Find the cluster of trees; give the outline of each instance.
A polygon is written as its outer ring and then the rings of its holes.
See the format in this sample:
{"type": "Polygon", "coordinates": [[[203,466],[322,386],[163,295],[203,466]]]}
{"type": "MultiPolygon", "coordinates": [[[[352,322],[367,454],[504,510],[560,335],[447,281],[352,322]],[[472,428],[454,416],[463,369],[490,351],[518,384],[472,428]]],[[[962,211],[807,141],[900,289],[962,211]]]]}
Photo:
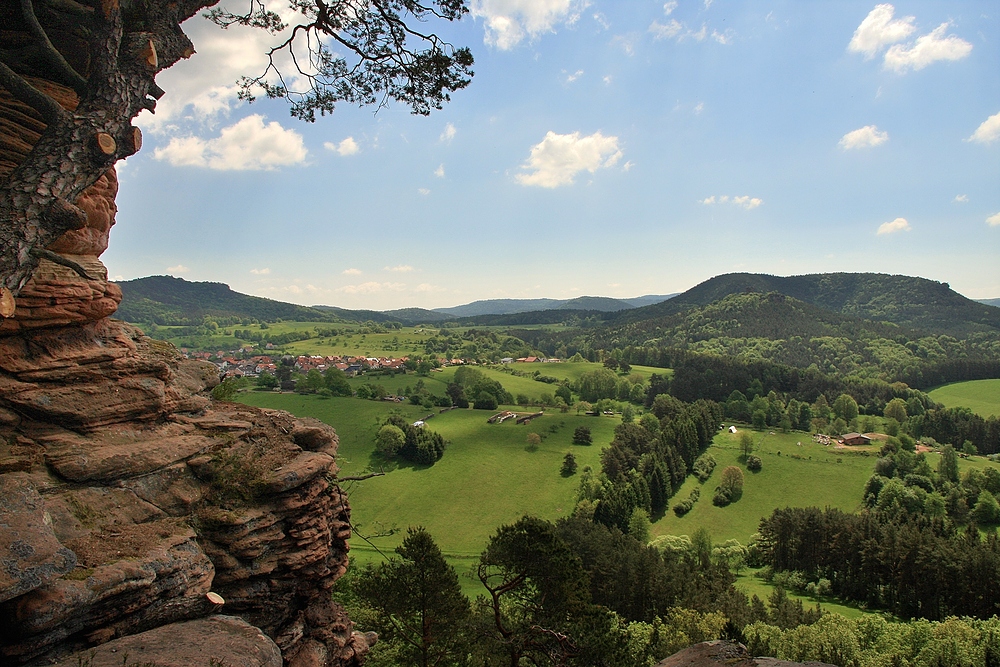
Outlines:
{"type": "Polygon", "coordinates": [[[744,476],[742,470],[737,466],[727,466],[722,472],[720,484],[715,490],[712,501],[715,506],[723,507],[739,500],[742,496],[744,481],[744,476]]]}
{"type": "Polygon", "coordinates": [[[425,427],[414,426],[399,414],[388,415],[376,437],[376,450],[385,458],[399,457],[418,464],[431,465],[441,459],[446,447],[446,442],[440,434],[425,427]]]}
{"type": "Polygon", "coordinates": [[[816,621],[820,616],[777,592],[766,604],[757,598],[749,599],[732,586],[733,578],[724,558],[717,557],[707,533],[701,532],[682,549],[659,549],[640,542],[618,530],[576,515],[553,523],[527,516],[495,531],[474,570],[483,592],[471,603],[461,594],[457,577],[426,530],[411,528],[393,560],[351,572],[338,583],[337,596],[360,627],[375,629],[380,637],[365,663],[374,667],[402,665],[549,665],[619,667],[646,667],[691,644],[725,635],[742,638],[741,629],[751,623],[774,623],[783,628],[816,621]]]}
{"type": "Polygon", "coordinates": [[[1000,420],[995,416],[984,418],[966,408],[941,408],[927,411],[911,421],[911,431],[915,437],[930,437],[939,442],[950,443],[960,446],[967,441],[976,447],[978,453],[987,455],[1000,453],[1000,420]]]}
{"type": "Polygon", "coordinates": [[[961,529],[953,522],[921,515],[906,515],[867,509],[853,515],[835,509],[786,508],[776,510],[760,524],[758,546],[765,562],[775,571],[797,571],[807,581],[829,580],[833,592],[843,598],[886,610],[902,618],[944,619],[949,616],[964,615],[985,619],[994,616],[1000,606],[1000,541],[994,532],[982,537],[976,528],[961,529]]]}
{"type": "Polygon", "coordinates": [[[265,331],[254,331],[246,329],[237,329],[233,331],[234,337],[240,340],[261,344],[271,343],[276,346],[283,346],[293,342],[307,340],[314,338],[313,334],[305,330],[284,332],[286,333],[275,334],[265,331]]]}
{"type": "Polygon", "coordinates": [[[474,359],[496,363],[505,357],[520,358],[530,356],[545,356],[541,351],[515,335],[503,334],[490,330],[471,328],[461,332],[444,328],[425,342],[425,352],[429,355],[441,355],[446,358],[474,359]]]}
{"type": "Polygon", "coordinates": [[[1000,664],[1000,618],[995,617],[985,620],[967,618],[950,618],[942,622],[919,620],[906,623],[890,621],[880,616],[866,615],[853,619],[827,614],[813,624],[786,629],[764,622],[756,622],[743,629],[747,645],[753,655],[765,655],[798,662],[812,661],[856,667],[881,667],[888,665],[903,667],[922,667],[936,665],[972,666],[1000,664]]]}
{"type": "Polygon", "coordinates": [[[913,453],[913,440],[903,435],[899,440],[891,439],[885,445],[875,466],[875,472],[866,484],[864,499],[865,505],[897,520],[904,520],[909,517],[924,516],[930,519],[945,519],[955,524],[964,525],[970,522],[984,526],[1000,525],[1000,504],[997,499],[1000,489],[1000,471],[992,466],[981,469],[971,468],[960,479],[958,463],[959,454],[950,444],[942,447],[940,460],[936,471],[932,470],[923,453],[913,453]]]}
{"type": "Polygon", "coordinates": [[[663,516],[669,500],[695,466],[696,460],[711,443],[722,416],[721,405],[706,401],[686,404],[668,395],[661,395],[653,402],[650,412],[642,416],[638,423],[623,422],[615,430],[614,439],[602,453],[602,468],[599,477],[586,470],[581,479],[578,500],[581,506],[591,511],[595,521],[628,532],[634,514],[640,511],[651,517],[663,516]]]}
{"type": "Polygon", "coordinates": [[[578,380],[574,383],[573,388],[583,401],[593,403],[603,399],[611,399],[634,403],[640,405],[644,403],[649,389],[649,385],[643,376],[637,373],[626,373],[623,377],[610,368],[602,368],[592,371],[583,373],[578,380]]]}
{"type": "Polygon", "coordinates": [[[487,376],[479,370],[466,366],[462,366],[456,371],[452,382],[447,386],[446,391],[453,405],[460,408],[467,408],[471,404],[474,409],[495,410],[501,404],[513,404],[516,400],[503,386],[500,382],[487,376]]]}

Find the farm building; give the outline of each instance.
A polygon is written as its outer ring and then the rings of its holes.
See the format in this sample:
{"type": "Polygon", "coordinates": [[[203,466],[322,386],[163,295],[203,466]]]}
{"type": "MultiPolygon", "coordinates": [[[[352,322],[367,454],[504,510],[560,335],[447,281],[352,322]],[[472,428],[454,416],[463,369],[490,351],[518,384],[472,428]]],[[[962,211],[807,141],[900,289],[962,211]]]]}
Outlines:
{"type": "Polygon", "coordinates": [[[871,438],[859,433],[847,433],[840,438],[845,445],[866,445],[871,442],[871,438]]]}

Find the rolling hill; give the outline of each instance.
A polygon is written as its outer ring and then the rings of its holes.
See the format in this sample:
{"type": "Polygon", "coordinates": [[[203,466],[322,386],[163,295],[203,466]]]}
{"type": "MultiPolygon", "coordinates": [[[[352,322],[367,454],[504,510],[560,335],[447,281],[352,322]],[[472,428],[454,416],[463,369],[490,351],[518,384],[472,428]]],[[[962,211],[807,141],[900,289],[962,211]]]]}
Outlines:
{"type": "Polygon", "coordinates": [[[971,300],[952,290],[948,284],[917,277],[869,273],[835,273],[782,277],[763,274],[733,273],[714,277],[665,302],[616,314],[612,319],[621,322],[633,322],[667,316],[712,303],[732,294],[777,292],[829,311],[869,320],[889,322],[917,330],[962,336],[976,332],[1000,333],[1000,309],[971,300]]]}

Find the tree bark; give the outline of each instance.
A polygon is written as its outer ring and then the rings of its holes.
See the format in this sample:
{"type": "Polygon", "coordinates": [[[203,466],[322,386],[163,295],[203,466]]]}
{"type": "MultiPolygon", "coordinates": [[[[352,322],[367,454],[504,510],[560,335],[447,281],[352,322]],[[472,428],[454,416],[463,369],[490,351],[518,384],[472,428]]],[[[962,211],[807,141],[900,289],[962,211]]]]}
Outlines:
{"type": "MultiPolygon", "coordinates": [[[[87,215],[74,204],[79,195],[119,160],[133,154],[141,144],[140,133],[130,123],[144,109],[154,110],[155,100],[164,93],[153,81],[156,74],[195,52],[192,44],[179,25],[202,9],[216,4],[219,0],[176,0],[170,3],[153,0],[86,0],[66,5],[84,16],[89,67],[85,90],[76,107],[66,109],[23,77],[24,65],[12,57],[10,63],[0,62],[0,83],[14,97],[34,108],[46,128],[24,161],[0,184],[0,285],[16,295],[29,280],[44,249],[66,231],[83,227],[87,215]]],[[[33,64],[52,81],[66,80],[65,69],[52,63],[70,66],[61,58],[45,58],[45,65],[33,64]]],[[[49,13],[58,11],[53,3],[45,3],[49,13]]]]}

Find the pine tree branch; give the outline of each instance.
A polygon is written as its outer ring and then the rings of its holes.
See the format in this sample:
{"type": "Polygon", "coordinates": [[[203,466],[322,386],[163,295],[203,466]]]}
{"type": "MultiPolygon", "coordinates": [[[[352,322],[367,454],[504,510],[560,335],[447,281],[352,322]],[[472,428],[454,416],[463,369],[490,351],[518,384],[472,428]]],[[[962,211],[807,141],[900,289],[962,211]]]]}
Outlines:
{"type": "Polygon", "coordinates": [[[66,82],[70,84],[81,99],[87,91],[87,81],[78,73],[72,67],[52,44],[47,34],[35,15],[32,0],[21,0],[20,3],[23,15],[33,35],[41,42],[42,52],[51,67],[62,75],[66,82]]]}
{"type": "Polygon", "coordinates": [[[59,121],[66,113],[62,107],[52,98],[33,86],[21,76],[7,66],[4,62],[0,61],[0,84],[17,99],[36,110],[43,118],[47,124],[51,125],[59,121]]]}

